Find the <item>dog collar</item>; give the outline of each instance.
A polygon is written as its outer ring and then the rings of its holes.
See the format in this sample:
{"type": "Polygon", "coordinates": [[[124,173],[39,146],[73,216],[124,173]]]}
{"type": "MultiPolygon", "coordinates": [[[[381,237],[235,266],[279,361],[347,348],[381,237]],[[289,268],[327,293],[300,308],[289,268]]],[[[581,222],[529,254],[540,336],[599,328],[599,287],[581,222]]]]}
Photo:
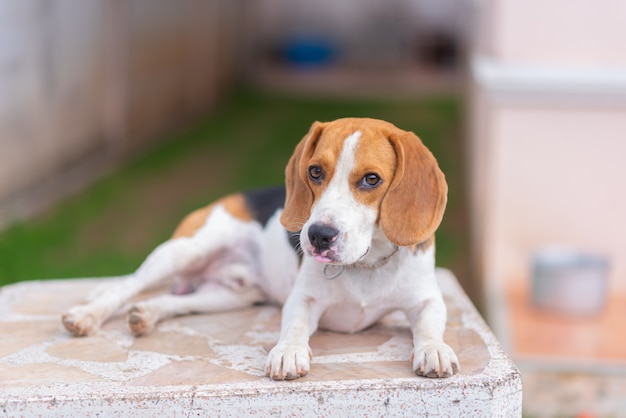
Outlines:
{"type": "Polygon", "coordinates": [[[372,264],[360,262],[348,265],[336,265],[326,264],[323,269],[322,273],[325,279],[332,280],[336,278],[341,275],[346,268],[353,269],[360,269],[375,270],[387,264],[393,255],[397,253],[399,249],[399,246],[395,246],[391,253],[381,258],[372,264]],[[329,272],[329,267],[334,267],[337,271],[333,273],[329,272]]]}

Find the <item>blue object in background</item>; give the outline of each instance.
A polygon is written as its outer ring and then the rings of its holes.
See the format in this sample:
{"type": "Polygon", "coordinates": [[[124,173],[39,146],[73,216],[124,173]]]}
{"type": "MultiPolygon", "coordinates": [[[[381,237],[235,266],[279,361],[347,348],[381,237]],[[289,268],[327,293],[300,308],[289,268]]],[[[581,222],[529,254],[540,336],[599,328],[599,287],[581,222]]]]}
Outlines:
{"type": "Polygon", "coordinates": [[[290,64],[300,67],[323,67],[329,65],[336,59],[337,49],[333,42],[329,40],[314,36],[296,36],[286,41],[283,52],[285,60],[290,64]]]}

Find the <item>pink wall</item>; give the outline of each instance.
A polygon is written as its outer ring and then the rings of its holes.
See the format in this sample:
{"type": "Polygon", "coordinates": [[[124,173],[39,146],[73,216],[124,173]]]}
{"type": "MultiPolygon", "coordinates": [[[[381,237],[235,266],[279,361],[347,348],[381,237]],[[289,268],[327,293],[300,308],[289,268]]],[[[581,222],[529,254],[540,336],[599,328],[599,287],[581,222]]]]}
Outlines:
{"type": "Polygon", "coordinates": [[[623,68],[626,64],[626,2],[610,0],[591,1],[587,0],[485,0],[480,2],[483,34],[480,47],[481,53],[490,55],[500,60],[511,62],[562,66],[609,67],[623,68]]]}
{"type": "Polygon", "coordinates": [[[489,190],[486,197],[485,252],[491,275],[511,279],[527,279],[530,275],[530,256],[540,247],[558,245],[606,255],[611,259],[611,287],[626,292],[626,179],[626,116],[626,107],[586,110],[578,108],[530,106],[499,106],[492,109],[487,128],[493,138],[488,165],[489,175],[484,181],[489,190]]]}
{"type": "Polygon", "coordinates": [[[471,55],[470,138],[468,150],[470,161],[473,236],[477,274],[484,279],[488,296],[501,297],[502,288],[509,280],[529,280],[532,252],[544,246],[559,245],[609,256],[611,265],[610,290],[626,292],[626,121],[626,3],[605,0],[597,2],[557,0],[539,1],[488,0],[476,3],[477,28],[471,55]]]}

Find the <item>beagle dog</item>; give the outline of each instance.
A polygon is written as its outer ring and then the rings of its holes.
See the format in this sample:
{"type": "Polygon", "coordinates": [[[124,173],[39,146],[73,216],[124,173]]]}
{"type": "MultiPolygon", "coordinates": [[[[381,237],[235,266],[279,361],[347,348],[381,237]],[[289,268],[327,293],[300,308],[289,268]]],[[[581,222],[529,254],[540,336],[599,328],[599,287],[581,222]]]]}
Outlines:
{"type": "Polygon", "coordinates": [[[312,356],[308,338],[319,328],[341,332],[356,332],[368,327],[391,311],[402,309],[409,319],[413,337],[412,367],[417,375],[429,377],[449,377],[460,369],[456,353],[443,341],[447,311],[435,275],[435,253],[434,234],[442,219],[447,200],[447,183],[434,157],[415,134],[404,131],[385,121],[361,118],[347,118],[325,123],[315,122],[296,148],[286,167],[286,187],[260,190],[228,196],[186,217],[169,240],[157,247],[134,273],[111,285],[86,305],[72,307],[61,317],[65,327],[76,337],[92,333],[118,309],[141,291],[173,278],[175,283],[172,293],[136,303],[128,313],[128,327],[135,337],[149,333],[160,320],[177,315],[242,308],[259,303],[283,304],[280,338],[267,357],[266,375],[276,380],[294,379],[308,374],[312,356]]]}

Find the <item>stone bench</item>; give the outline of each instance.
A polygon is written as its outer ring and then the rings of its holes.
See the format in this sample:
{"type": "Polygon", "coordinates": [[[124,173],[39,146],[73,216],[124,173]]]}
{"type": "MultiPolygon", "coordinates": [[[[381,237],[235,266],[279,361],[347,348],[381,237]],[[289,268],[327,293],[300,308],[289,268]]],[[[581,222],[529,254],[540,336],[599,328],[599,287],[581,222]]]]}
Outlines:
{"type": "Polygon", "coordinates": [[[414,376],[408,361],[411,350],[411,340],[407,322],[402,314],[391,314],[375,326],[356,334],[341,334],[319,331],[310,340],[314,356],[311,373],[296,381],[276,382],[264,377],[265,356],[279,336],[280,309],[272,306],[262,306],[233,312],[179,317],[162,322],[150,336],[135,339],[127,332],[123,315],[112,319],[94,336],[73,339],[60,324],[60,313],[74,304],[81,303],[88,292],[102,283],[102,279],[61,280],[19,283],[1,288],[0,295],[0,409],[8,416],[117,416],[122,417],[183,416],[384,416],[521,416],[522,387],[519,373],[449,271],[440,269],[437,274],[448,305],[447,342],[457,351],[462,371],[450,379],[431,379],[414,376]]]}

